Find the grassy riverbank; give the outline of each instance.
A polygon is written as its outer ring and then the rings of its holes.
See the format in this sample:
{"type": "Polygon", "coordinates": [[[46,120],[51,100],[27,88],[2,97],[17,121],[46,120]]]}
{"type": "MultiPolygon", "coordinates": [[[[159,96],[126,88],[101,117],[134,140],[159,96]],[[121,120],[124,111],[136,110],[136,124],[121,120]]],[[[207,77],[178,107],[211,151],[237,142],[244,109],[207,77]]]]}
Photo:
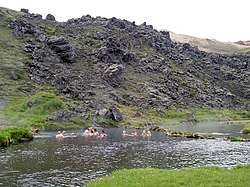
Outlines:
{"type": "Polygon", "coordinates": [[[118,107],[123,114],[124,118],[123,123],[126,124],[130,124],[136,126],[144,126],[145,123],[161,125],[172,125],[186,123],[208,122],[211,121],[219,121],[239,123],[243,119],[250,118],[250,111],[246,110],[230,110],[226,109],[206,108],[191,108],[187,109],[183,108],[163,110],[149,109],[144,110],[140,110],[136,107],[122,106],[121,105],[118,107]]]}
{"type": "Polygon", "coordinates": [[[8,146],[12,143],[19,143],[24,141],[28,141],[33,139],[33,133],[29,130],[25,128],[15,127],[4,127],[0,128],[0,147],[4,147],[8,146]]]}
{"type": "Polygon", "coordinates": [[[12,124],[43,129],[50,130],[61,130],[83,128],[94,125],[93,120],[100,125],[104,124],[114,126],[142,127],[146,124],[157,125],[176,125],[186,123],[193,123],[215,121],[219,121],[230,122],[234,119],[234,123],[239,123],[241,118],[250,118],[250,111],[241,110],[241,111],[218,109],[201,108],[181,109],[171,109],[162,111],[150,110],[140,111],[137,107],[120,106],[116,107],[121,111],[124,120],[117,121],[110,118],[106,118],[103,116],[88,114],[88,118],[84,119],[81,117],[69,117],[67,121],[49,121],[45,119],[54,112],[60,110],[68,111],[68,107],[72,105],[70,101],[64,102],[61,96],[56,95],[51,87],[47,87],[45,90],[41,90],[28,97],[24,96],[14,97],[9,98],[7,105],[0,109],[0,112],[5,118],[4,124],[12,124]]]}
{"type": "Polygon", "coordinates": [[[207,186],[212,186],[243,187],[250,186],[250,165],[245,166],[239,166],[232,169],[227,169],[215,167],[206,167],[194,168],[175,170],[153,169],[150,168],[144,169],[121,170],[113,172],[112,175],[98,179],[86,185],[88,187],[137,187],[141,186],[148,187],[163,187],[168,186],[168,187],[191,186],[198,186],[202,187],[207,186]]]}

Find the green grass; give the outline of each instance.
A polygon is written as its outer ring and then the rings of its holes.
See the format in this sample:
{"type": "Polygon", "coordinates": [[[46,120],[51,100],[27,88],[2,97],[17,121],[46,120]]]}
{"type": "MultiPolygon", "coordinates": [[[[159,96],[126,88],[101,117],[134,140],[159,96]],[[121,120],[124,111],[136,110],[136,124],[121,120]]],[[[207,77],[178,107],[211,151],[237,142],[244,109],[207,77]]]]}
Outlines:
{"type": "Polygon", "coordinates": [[[42,20],[33,20],[33,22],[34,24],[39,26],[40,28],[44,30],[44,32],[48,35],[60,35],[61,33],[59,29],[57,28],[56,27],[54,22],[50,22],[46,20],[40,19],[42,20]]]}
{"type": "Polygon", "coordinates": [[[250,55],[250,47],[246,48],[245,48],[234,51],[235,54],[241,54],[250,55]]]}
{"type": "Polygon", "coordinates": [[[86,128],[92,126],[93,126],[93,122],[90,120],[83,120],[82,118],[78,117],[70,117],[68,122],[57,122],[45,121],[43,125],[45,130],[62,130],[73,129],[86,128]]]}
{"type": "Polygon", "coordinates": [[[13,127],[4,127],[0,128],[0,147],[5,147],[9,145],[11,143],[18,143],[24,141],[32,140],[33,138],[33,133],[29,130],[27,128],[13,127]]]}
{"type": "MultiPolygon", "coordinates": [[[[25,53],[21,47],[21,41],[16,38],[9,27],[11,19],[22,15],[22,13],[6,9],[0,7],[0,30],[0,57],[1,61],[0,66],[0,101],[4,101],[6,104],[6,106],[0,106],[0,123],[20,126],[24,126],[28,127],[31,125],[42,129],[46,119],[52,112],[65,108],[65,104],[60,100],[59,96],[55,95],[54,92],[55,89],[51,86],[47,85],[39,85],[34,82],[30,82],[29,78],[24,70],[25,65],[30,59],[29,54],[25,53]],[[32,103],[32,107],[28,107],[28,103],[32,103]]],[[[54,29],[50,25],[44,29],[49,32],[54,29]]]]}
{"type": "Polygon", "coordinates": [[[2,26],[4,25],[3,23],[7,20],[0,18],[0,57],[1,61],[0,66],[0,94],[1,96],[5,95],[16,94],[14,91],[18,86],[24,84],[26,79],[26,76],[23,70],[24,66],[24,65],[28,60],[28,55],[23,53],[25,52],[20,48],[21,42],[18,40],[13,36],[12,31],[6,26],[2,26]],[[15,77],[15,81],[13,78],[11,77],[15,77]]]}
{"type": "MultiPolygon", "coordinates": [[[[21,47],[21,41],[14,36],[9,26],[11,19],[24,15],[23,13],[0,7],[0,57],[1,61],[0,66],[0,102],[3,102],[7,104],[0,106],[0,124],[9,124],[19,126],[34,127],[44,129],[44,125],[48,129],[61,129],[76,128],[90,126],[90,122],[88,120],[84,121],[81,119],[72,118],[67,122],[63,123],[57,122],[49,122],[45,119],[55,111],[67,108],[64,104],[69,102],[63,102],[58,95],[54,94],[55,90],[52,86],[39,84],[31,81],[24,70],[27,62],[31,60],[30,54],[25,53],[21,47]],[[28,103],[33,105],[30,108],[28,103]]],[[[48,34],[60,34],[59,30],[56,27],[53,22],[47,22],[43,20],[35,20],[34,22],[40,26],[48,34]]]]}
{"type": "Polygon", "coordinates": [[[232,141],[241,141],[242,138],[239,136],[231,136],[226,138],[229,140],[232,141]]]}
{"type": "MultiPolygon", "coordinates": [[[[8,104],[8,100],[19,96],[23,97],[26,95],[20,89],[21,85],[25,85],[28,81],[27,82],[27,77],[23,69],[25,65],[29,58],[29,57],[20,47],[21,43],[18,39],[14,37],[10,28],[9,29],[10,20],[17,16],[21,16],[22,13],[14,11],[4,8],[0,7],[0,57],[1,61],[0,66],[0,101],[4,102],[8,104]]],[[[8,123],[5,116],[3,111],[5,108],[5,106],[0,106],[0,123],[8,123]]]]}
{"type": "Polygon", "coordinates": [[[110,118],[106,118],[102,116],[96,116],[96,119],[97,123],[102,124],[107,124],[115,126],[114,127],[118,126],[119,122],[110,118]]]}
{"type": "Polygon", "coordinates": [[[202,108],[179,109],[171,109],[167,110],[159,111],[152,109],[141,110],[133,106],[129,106],[119,105],[118,107],[123,115],[123,119],[121,123],[123,123],[128,126],[143,126],[147,122],[156,124],[161,125],[177,125],[183,123],[194,123],[198,122],[219,121],[223,121],[228,122],[240,120],[244,118],[250,118],[250,111],[244,110],[237,110],[239,111],[233,110],[222,109],[202,108]]]}
{"type": "Polygon", "coordinates": [[[150,111],[150,114],[154,120],[157,124],[179,124],[185,122],[189,122],[193,123],[197,122],[216,121],[226,121],[234,119],[235,120],[237,119],[248,118],[250,114],[250,111],[248,111],[242,110],[238,111],[223,109],[200,108],[199,108],[192,108],[188,110],[186,109],[167,110],[161,115],[159,115],[153,110],[150,111]]]}
{"type": "Polygon", "coordinates": [[[220,187],[224,186],[231,187],[245,187],[250,186],[250,165],[245,166],[239,166],[235,168],[231,169],[227,169],[215,167],[205,167],[174,170],[155,169],[149,168],[143,169],[121,170],[113,172],[112,175],[95,180],[85,186],[92,187],[154,187],[177,187],[184,186],[191,187],[189,186],[212,187],[220,187]]]}
{"type": "Polygon", "coordinates": [[[242,130],[242,133],[245,134],[250,134],[250,124],[246,124],[242,130]]]}
{"type": "Polygon", "coordinates": [[[34,124],[32,125],[37,124],[39,127],[39,125],[44,123],[47,116],[53,112],[65,108],[65,105],[53,92],[49,93],[51,92],[40,91],[29,97],[25,96],[21,97],[21,96],[9,98],[8,103],[8,104],[3,110],[3,112],[7,120],[7,123],[11,124],[28,126],[34,124]]]}

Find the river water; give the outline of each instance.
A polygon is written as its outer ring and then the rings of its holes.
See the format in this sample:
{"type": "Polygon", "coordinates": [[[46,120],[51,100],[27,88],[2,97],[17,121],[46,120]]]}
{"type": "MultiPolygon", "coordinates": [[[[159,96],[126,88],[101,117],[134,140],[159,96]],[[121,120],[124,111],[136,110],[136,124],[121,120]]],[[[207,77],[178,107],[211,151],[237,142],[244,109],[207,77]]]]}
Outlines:
{"type": "MultiPolygon", "coordinates": [[[[0,150],[0,186],[63,186],[80,186],[95,178],[109,174],[115,170],[125,168],[142,168],[149,167],[174,169],[178,168],[204,166],[210,166],[231,167],[237,165],[250,163],[250,142],[235,142],[225,141],[220,137],[214,140],[194,140],[177,137],[166,137],[163,133],[157,132],[152,132],[152,137],[148,138],[138,137],[129,137],[123,138],[121,135],[122,129],[109,128],[105,130],[109,137],[103,139],[92,137],[82,137],[83,130],[65,132],[67,137],[59,140],[55,138],[56,132],[43,132],[35,137],[34,141],[28,142],[18,145],[13,145],[5,149],[0,150]],[[71,132],[75,132],[78,136],[75,138],[70,137],[71,132]]],[[[241,127],[238,128],[235,133],[238,133],[241,127]]],[[[138,129],[138,133],[142,132],[138,129]]]]}

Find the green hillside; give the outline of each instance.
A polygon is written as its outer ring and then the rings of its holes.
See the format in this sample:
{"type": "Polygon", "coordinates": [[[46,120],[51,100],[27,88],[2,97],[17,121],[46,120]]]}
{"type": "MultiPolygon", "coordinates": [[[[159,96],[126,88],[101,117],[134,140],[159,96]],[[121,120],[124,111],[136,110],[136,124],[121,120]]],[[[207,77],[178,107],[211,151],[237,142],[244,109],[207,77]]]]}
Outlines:
{"type": "Polygon", "coordinates": [[[209,54],[187,44],[176,43],[171,40],[168,32],[154,30],[152,26],[144,24],[140,25],[124,20],[113,18],[109,19],[100,17],[94,18],[88,15],[77,19],[71,19],[66,22],[57,22],[52,15],[44,19],[38,14],[12,11],[5,8],[0,8],[0,56],[1,60],[0,67],[0,125],[10,125],[31,126],[49,129],[60,129],[86,127],[90,125],[109,126],[127,125],[140,126],[147,124],[173,124],[185,122],[194,122],[204,120],[226,119],[234,118],[249,117],[250,102],[249,87],[249,57],[235,54],[227,55],[209,54]]]}

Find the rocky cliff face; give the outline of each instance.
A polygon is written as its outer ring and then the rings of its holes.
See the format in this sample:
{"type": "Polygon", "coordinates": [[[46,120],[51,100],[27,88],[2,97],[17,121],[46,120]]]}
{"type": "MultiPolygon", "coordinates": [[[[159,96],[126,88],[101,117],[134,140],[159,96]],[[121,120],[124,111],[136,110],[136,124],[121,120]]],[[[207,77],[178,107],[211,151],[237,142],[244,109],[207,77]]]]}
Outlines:
{"type": "Polygon", "coordinates": [[[15,36],[21,40],[23,50],[30,54],[31,58],[27,64],[25,70],[31,80],[40,84],[52,84],[62,94],[66,97],[80,102],[80,109],[79,104],[69,110],[80,113],[86,113],[90,110],[94,113],[107,108],[111,108],[116,105],[134,106],[146,110],[152,108],[168,109],[174,107],[186,108],[193,107],[205,107],[229,109],[242,108],[250,110],[250,57],[242,55],[232,55],[212,54],[201,51],[187,44],[176,43],[171,40],[168,32],[164,31],[159,32],[145,23],[141,25],[135,25],[135,23],[114,18],[109,19],[100,17],[83,16],[78,19],[71,19],[63,23],[57,22],[53,15],[48,15],[45,20],[38,14],[29,14],[26,9],[24,16],[12,19],[10,26],[15,36]]]}

